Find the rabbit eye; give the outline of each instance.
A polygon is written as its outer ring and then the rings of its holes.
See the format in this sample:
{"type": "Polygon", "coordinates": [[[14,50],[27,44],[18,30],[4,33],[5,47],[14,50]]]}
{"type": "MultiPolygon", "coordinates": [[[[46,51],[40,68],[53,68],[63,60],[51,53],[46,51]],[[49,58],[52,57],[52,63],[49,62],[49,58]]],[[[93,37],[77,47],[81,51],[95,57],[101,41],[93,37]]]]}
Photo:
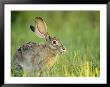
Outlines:
{"type": "Polygon", "coordinates": [[[57,44],[57,41],[55,40],[52,41],[53,44],[57,44]]]}

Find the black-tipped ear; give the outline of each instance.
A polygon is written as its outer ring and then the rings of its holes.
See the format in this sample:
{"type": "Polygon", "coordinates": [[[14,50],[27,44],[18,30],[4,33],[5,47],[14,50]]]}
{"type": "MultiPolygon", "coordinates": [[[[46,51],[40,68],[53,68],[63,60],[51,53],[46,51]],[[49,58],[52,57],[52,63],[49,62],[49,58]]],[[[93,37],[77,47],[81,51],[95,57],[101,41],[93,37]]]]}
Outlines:
{"type": "Polygon", "coordinates": [[[35,31],[35,27],[31,25],[30,26],[31,29],[34,33],[35,31]]]}

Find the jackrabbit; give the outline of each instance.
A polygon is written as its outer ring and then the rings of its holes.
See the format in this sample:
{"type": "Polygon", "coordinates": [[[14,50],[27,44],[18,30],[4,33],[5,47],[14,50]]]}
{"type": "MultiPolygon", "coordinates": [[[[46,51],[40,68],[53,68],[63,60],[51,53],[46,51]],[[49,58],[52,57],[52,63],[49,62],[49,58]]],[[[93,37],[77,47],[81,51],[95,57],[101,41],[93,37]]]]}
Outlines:
{"type": "Polygon", "coordinates": [[[41,17],[36,17],[35,20],[35,26],[30,25],[31,30],[41,38],[43,38],[47,41],[46,42],[45,44],[40,44],[33,42],[29,42],[24,44],[16,50],[15,54],[14,55],[14,64],[18,65],[18,66],[17,70],[18,68],[22,69],[21,68],[24,70],[33,71],[31,70],[42,71],[45,67],[49,68],[56,62],[57,58],[56,56],[60,53],[63,53],[65,51],[65,47],[63,45],[60,41],[60,40],[55,37],[50,36],[47,31],[47,27],[45,22],[44,21],[41,17]]]}

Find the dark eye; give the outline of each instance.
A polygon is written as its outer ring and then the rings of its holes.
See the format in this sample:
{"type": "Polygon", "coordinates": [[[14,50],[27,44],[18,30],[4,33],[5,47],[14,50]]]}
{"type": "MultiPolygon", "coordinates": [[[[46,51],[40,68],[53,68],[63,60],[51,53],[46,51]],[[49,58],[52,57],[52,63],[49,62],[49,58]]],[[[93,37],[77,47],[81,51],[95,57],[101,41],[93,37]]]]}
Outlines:
{"type": "Polygon", "coordinates": [[[53,40],[52,43],[55,44],[56,44],[56,40],[53,40]]]}

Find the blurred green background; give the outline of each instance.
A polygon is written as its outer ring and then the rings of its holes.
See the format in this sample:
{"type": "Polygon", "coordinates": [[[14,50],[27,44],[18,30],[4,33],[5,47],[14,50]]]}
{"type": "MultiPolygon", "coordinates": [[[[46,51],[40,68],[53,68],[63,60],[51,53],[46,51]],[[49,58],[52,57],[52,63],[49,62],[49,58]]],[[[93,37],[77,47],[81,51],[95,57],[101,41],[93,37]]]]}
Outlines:
{"type": "MultiPolygon", "coordinates": [[[[66,48],[66,50],[67,50],[65,54],[59,56],[58,62],[54,65],[51,71],[45,70],[43,74],[43,76],[52,76],[77,77],[95,77],[100,76],[100,11],[12,11],[11,14],[11,49],[12,63],[13,61],[13,56],[17,48],[24,43],[30,41],[41,43],[45,43],[44,40],[44,39],[38,37],[30,30],[30,26],[31,24],[34,25],[34,20],[36,16],[38,16],[42,17],[45,21],[47,25],[49,34],[53,36],[55,36],[60,39],[66,48]]],[[[24,76],[33,76],[31,75],[30,75],[25,72],[24,76]]],[[[33,72],[34,76],[38,76],[34,73],[36,72],[33,72]]]]}

